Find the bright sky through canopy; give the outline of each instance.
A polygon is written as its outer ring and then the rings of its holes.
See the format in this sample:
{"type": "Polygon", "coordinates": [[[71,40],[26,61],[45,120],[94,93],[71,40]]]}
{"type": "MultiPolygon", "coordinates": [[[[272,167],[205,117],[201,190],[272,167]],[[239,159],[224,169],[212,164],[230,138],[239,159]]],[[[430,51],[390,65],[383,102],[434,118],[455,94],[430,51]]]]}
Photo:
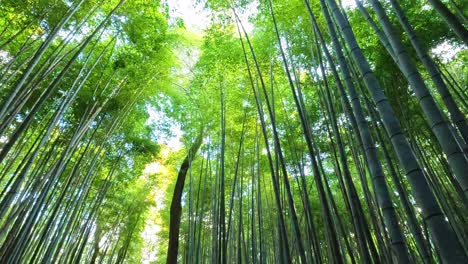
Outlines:
{"type": "MultiPolygon", "coordinates": [[[[186,27],[189,31],[200,33],[209,26],[210,22],[210,17],[212,13],[208,10],[203,8],[205,4],[203,0],[199,1],[187,0],[166,0],[169,7],[170,20],[175,20],[177,17],[183,19],[186,27]]],[[[255,13],[257,8],[258,2],[254,1],[247,5],[246,9],[238,14],[242,21],[247,32],[252,32],[253,26],[248,20],[249,16],[255,13]]]]}

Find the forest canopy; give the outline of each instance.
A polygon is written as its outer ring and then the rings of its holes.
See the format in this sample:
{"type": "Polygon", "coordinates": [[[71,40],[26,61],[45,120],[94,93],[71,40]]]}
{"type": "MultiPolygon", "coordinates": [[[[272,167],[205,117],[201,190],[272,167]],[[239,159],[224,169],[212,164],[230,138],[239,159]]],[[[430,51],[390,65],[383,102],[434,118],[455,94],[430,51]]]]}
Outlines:
{"type": "Polygon", "coordinates": [[[0,263],[398,263],[468,263],[468,24],[467,3],[461,0],[288,0],[0,0],[0,263]]]}

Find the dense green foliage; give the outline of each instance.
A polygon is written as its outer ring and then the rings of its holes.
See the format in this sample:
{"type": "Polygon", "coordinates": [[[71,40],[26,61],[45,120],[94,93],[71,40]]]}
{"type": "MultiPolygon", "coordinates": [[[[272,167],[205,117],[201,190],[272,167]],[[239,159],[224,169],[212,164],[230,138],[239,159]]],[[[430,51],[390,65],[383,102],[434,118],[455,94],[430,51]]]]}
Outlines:
{"type": "Polygon", "coordinates": [[[437,1],[379,1],[291,0],[228,1],[216,0],[203,1],[211,22],[202,33],[189,31],[182,18],[170,16],[171,1],[147,0],[56,0],[0,1],[0,263],[318,263],[463,263],[468,257],[468,128],[468,74],[465,35],[467,18],[460,0],[443,1],[441,9],[437,1]],[[176,249],[168,247],[173,225],[178,231],[176,249]],[[175,205],[181,206],[180,226],[175,224],[175,205]],[[180,139],[181,147],[170,145],[180,139]],[[443,56],[436,52],[445,46],[443,56]],[[199,149],[196,138],[203,139],[199,149]]]}

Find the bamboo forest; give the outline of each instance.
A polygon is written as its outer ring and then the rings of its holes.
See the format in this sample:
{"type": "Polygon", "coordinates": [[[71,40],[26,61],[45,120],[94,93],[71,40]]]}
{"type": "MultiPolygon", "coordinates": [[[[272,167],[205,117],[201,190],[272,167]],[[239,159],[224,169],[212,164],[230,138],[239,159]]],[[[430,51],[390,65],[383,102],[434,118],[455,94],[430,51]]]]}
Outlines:
{"type": "Polygon", "coordinates": [[[117,264],[233,263],[370,264],[389,263],[468,264],[468,2],[464,0],[0,0],[0,264],[64,263],[117,264]]]}

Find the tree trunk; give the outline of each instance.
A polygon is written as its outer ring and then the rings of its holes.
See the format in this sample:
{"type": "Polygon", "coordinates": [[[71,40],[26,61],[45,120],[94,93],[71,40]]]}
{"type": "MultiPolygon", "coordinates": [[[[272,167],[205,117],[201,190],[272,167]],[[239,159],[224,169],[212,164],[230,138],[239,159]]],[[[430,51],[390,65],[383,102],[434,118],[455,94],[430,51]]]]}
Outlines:
{"type": "Polygon", "coordinates": [[[429,2],[439,14],[443,19],[455,33],[465,44],[468,44],[468,31],[464,26],[452,12],[439,0],[428,0],[429,2]]]}
{"type": "Polygon", "coordinates": [[[179,240],[179,236],[181,216],[182,207],[181,202],[184,185],[187,173],[196,154],[202,143],[203,139],[203,131],[202,129],[189,150],[187,155],[184,160],[179,170],[173,195],[171,203],[170,212],[169,237],[169,243],[166,264],[176,264],[177,262],[179,240]]]}

